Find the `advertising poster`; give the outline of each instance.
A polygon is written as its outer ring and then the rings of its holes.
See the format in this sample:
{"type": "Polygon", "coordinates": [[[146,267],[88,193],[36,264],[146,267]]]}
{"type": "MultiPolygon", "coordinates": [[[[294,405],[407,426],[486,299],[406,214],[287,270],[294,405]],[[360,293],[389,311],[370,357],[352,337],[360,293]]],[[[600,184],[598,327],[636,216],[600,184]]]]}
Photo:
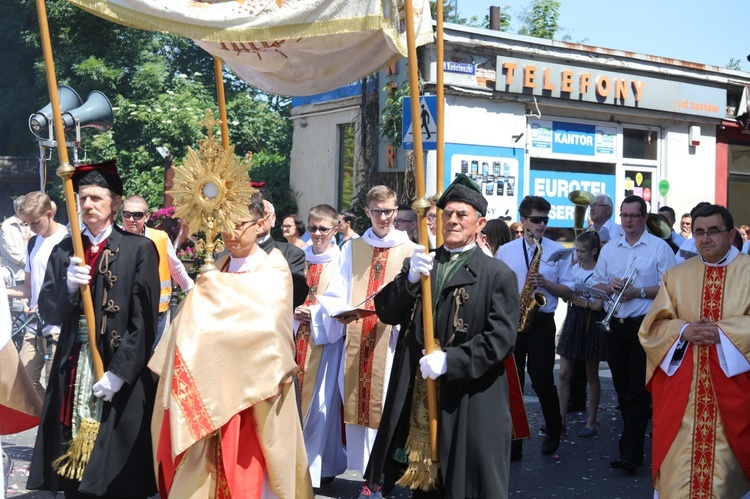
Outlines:
{"type": "Polygon", "coordinates": [[[614,198],[616,180],[615,175],[608,174],[576,173],[531,169],[530,174],[530,195],[544,197],[551,205],[549,227],[572,228],[574,224],[574,216],[575,206],[568,198],[569,193],[578,190],[584,190],[596,195],[607,194],[614,198]]]}
{"type": "Polygon", "coordinates": [[[610,161],[616,156],[617,138],[617,129],[613,127],[557,121],[541,120],[532,120],[529,125],[531,136],[530,149],[533,154],[539,156],[548,156],[561,157],[565,156],[594,158],[598,160],[610,161]]]}
{"type": "Polygon", "coordinates": [[[473,179],[480,187],[488,203],[487,219],[500,218],[513,221],[518,220],[518,206],[523,194],[523,182],[521,177],[524,170],[524,149],[457,144],[446,144],[445,149],[446,164],[444,181],[446,188],[459,173],[464,173],[473,179]]]}
{"type": "Polygon", "coordinates": [[[624,196],[635,195],[643,198],[647,205],[648,212],[652,212],[653,184],[653,171],[650,169],[626,169],[624,183],[624,196]]]}

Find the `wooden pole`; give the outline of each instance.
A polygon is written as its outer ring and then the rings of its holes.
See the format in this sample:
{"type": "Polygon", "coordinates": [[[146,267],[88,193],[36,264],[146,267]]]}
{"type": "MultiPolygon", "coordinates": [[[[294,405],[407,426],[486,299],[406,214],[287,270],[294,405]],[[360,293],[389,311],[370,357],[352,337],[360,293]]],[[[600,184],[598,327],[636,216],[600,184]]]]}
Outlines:
{"type": "MultiPolygon", "coordinates": [[[[75,169],[69,162],[61,110],[59,100],[46,8],[44,0],[36,0],[36,4],[39,21],[42,48],[45,62],[46,74],[51,106],[53,113],[53,123],[60,165],[56,173],[63,181],[63,186],[68,217],[70,221],[70,233],[74,250],[74,255],[82,260],[81,265],[85,265],[85,259],[78,217],[72,178],[75,169]]],[[[94,370],[97,381],[104,375],[103,361],[98,350],[93,302],[89,285],[82,285],[80,290],[84,314],[86,319],[89,342],[94,370]]]]}
{"type": "MultiPolygon", "coordinates": [[[[423,149],[420,124],[420,112],[419,89],[416,44],[414,28],[414,17],[412,0],[405,0],[405,17],[408,51],[408,73],[409,77],[413,131],[415,183],[417,188],[417,198],[412,205],[418,216],[419,242],[425,249],[425,253],[429,252],[428,230],[426,217],[426,213],[430,206],[429,202],[425,198],[425,179],[423,149]]],[[[430,354],[435,350],[433,325],[431,284],[429,276],[421,276],[423,330],[425,353],[430,354]]],[[[438,427],[437,414],[437,397],[435,380],[427,378],[428,411],[430,432],[430,453],[432,461],[439,461],[438,451],[437,432],[438,427]]]]}
{"type": "MultiPolygon", "coordinates": [[[[436,5],[436,88],[437,112],[436,121],[437,125],[436,140],[436,189],[438,197],[444,192],[444,147],[445,141],[444,124],[444,50],[443,23],[444,19],[443,0],[437,0],[436,5]]],[[[443,236],[442,231],[443,227],[442,218],[440,215],[441,210],[438,208],[436,212],[436,246],[439,247],[443,245],[443,236]]]]}
{"type": "Polygon", "coordinates": [[[219,115],[221,123],[222,141],[223,150],[229,150],[229,138],[226,106],[224,88],[222,64],[221,60],[217,57],[214,57],[215,78],[217,91],[217,96],[219,111],[219,115]]]}

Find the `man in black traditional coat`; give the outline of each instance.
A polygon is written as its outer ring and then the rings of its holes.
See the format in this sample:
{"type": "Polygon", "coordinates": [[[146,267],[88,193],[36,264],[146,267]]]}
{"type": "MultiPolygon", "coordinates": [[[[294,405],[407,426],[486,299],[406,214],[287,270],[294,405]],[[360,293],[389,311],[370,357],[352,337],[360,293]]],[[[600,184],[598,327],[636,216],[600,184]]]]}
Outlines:
{"type": "Polygon", "coordinates": [[[123,231],[112,222],[120,205],[123,189],[113,161],[94,165],[79,165],[73,177],[74,186],[79,196],[84,226],[82,235],[86,265],[81,267],[79,258],[73,257],[72,239],[67,239],[54,248],[51,254],[39,300],[44,320],[62,326],[31,465],[27,488],[55,491],[64,490],[66,498],[105,497],[147,497],[156,494],[150,432],[150,424],[156,388],[156,378],[146,367],[155,337],[159,298],[158,252],[151,240],[123,231]],[[76,422],[81,406],[87,406],[91,393],[102,401],[99,429],[89,458],[78,479],[64,477],[56,460],[70,451],[73,428],[82,433],[76,422]],[[79,356],[86,358],[81,348],[88,340],[78,331],[82,311],[80,285],[90,283],[94,306],[98,350],[102,357],[105,373],[98,381],[95,376],[86,386],[75,386],[78,372],[86,371],[78,361],[79,356]]]}
{"type": "Polygon", "coordinates": [[[508,382],[502,361],[513,353],[520,307],[515,275],[505,264],[484,254],[475,243],[476,236],[484,226],[487,204],[478,187],[468,177],[460,176],[446,191],[437,204],[442,210],[444,245],[430,256],[416,250],[399,275],[375,297],[377,315],[383,322],[403,325],[380,428],[365,475],[370,483],[385,483],[387,492],[389,483],[403,474],[400,484],[410,481],[416,497],[475,498],[507,498],[512,425],[509,405],[508,382]],[[428,377],[436,380],[438,387],[438,427],[439,473],[430,480],[429,491],[418,490],[413,484],[422,481],[413,450],[425,434],[424,381],[428,377]],[[436,342],[442,346],[429,355],[423,354],[422,304],[420,298],[420,274],[431,275],[436,342]]]}

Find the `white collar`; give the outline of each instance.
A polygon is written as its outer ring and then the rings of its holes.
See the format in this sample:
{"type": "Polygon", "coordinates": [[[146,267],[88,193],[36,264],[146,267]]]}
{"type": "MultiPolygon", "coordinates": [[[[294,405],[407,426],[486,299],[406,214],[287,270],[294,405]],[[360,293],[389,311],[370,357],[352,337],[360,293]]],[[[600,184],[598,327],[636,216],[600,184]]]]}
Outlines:
{"type": "Polygon", "coordinates": [[[338,259],[340,255],[340,250],[338,246],[334,244],[329,247],[324,253],[320,254],[315,254],[313,251],[313,247],[310,243],[304,250],[307,262],[312,264],[325,263],[338,259]]]}
{"type": "Polygon", "coordinates": [[[734,246],[730,246],[729,251],[725,257],[716,263],[711,263],[706,261],[702,256],[700,257],[704,264],[709,267],[724,267],[730,264],[741,252],[734,246]]]}
{"type": "Polygon", "coordinates": [[[262,237],[257,240],[257,244],[260,245],[266,242],[271,236],[270,231],[269,233],[262,237]]]}
{"type": "Polygon", "coordinates": [[[450,249],[444,246],[445,250],[452,254],[459,254],[469,250],[475,247],[477,242],[473,242],[469,244],[455,249],[450,249]]]}
{"type": "Polygon", "coordinates": [[[112,225],[109,225],[104,229],[96,236],[93,235],[88,227],[85,227],[83,232],[88,238],[92,245],[98,245],[110,235],[112,231],[112,225]]]}
{"type": "Polygon", "coordinates": [[[403,244],[409,241],[409,238],[406,232],[400,231],[391,226],[390,230],[383,238],[379,238],[372,230],[372,228],[367,229],[362,236],[365,242],[371,246],[381,248],[389,248],[403,244]]]}
{"type": "Polygon", "coordinates": [[[263,250],[256,246],[256,250],[253,254],[240,258],[236,258],[230,255],[227,271],[231,273],[236,273],[249,271],[255,268],[264,260],[267,255],[263,250]]]}

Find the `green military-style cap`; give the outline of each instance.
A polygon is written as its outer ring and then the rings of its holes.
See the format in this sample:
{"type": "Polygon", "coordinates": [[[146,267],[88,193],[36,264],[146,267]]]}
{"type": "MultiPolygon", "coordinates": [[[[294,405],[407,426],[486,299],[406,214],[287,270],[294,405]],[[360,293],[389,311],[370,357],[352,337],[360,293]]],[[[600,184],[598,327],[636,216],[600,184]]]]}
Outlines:
{"type": "Polygon", "coordinates": [[[444,209],[447,204],[452,201],[463,202],[470,205],[483,216],[486,215],[488,203],[485,197],[482,195],[480,187],[467,175],[461,173],[453,181],[438,200],[436,204],[438,208],[444,209]]]}

